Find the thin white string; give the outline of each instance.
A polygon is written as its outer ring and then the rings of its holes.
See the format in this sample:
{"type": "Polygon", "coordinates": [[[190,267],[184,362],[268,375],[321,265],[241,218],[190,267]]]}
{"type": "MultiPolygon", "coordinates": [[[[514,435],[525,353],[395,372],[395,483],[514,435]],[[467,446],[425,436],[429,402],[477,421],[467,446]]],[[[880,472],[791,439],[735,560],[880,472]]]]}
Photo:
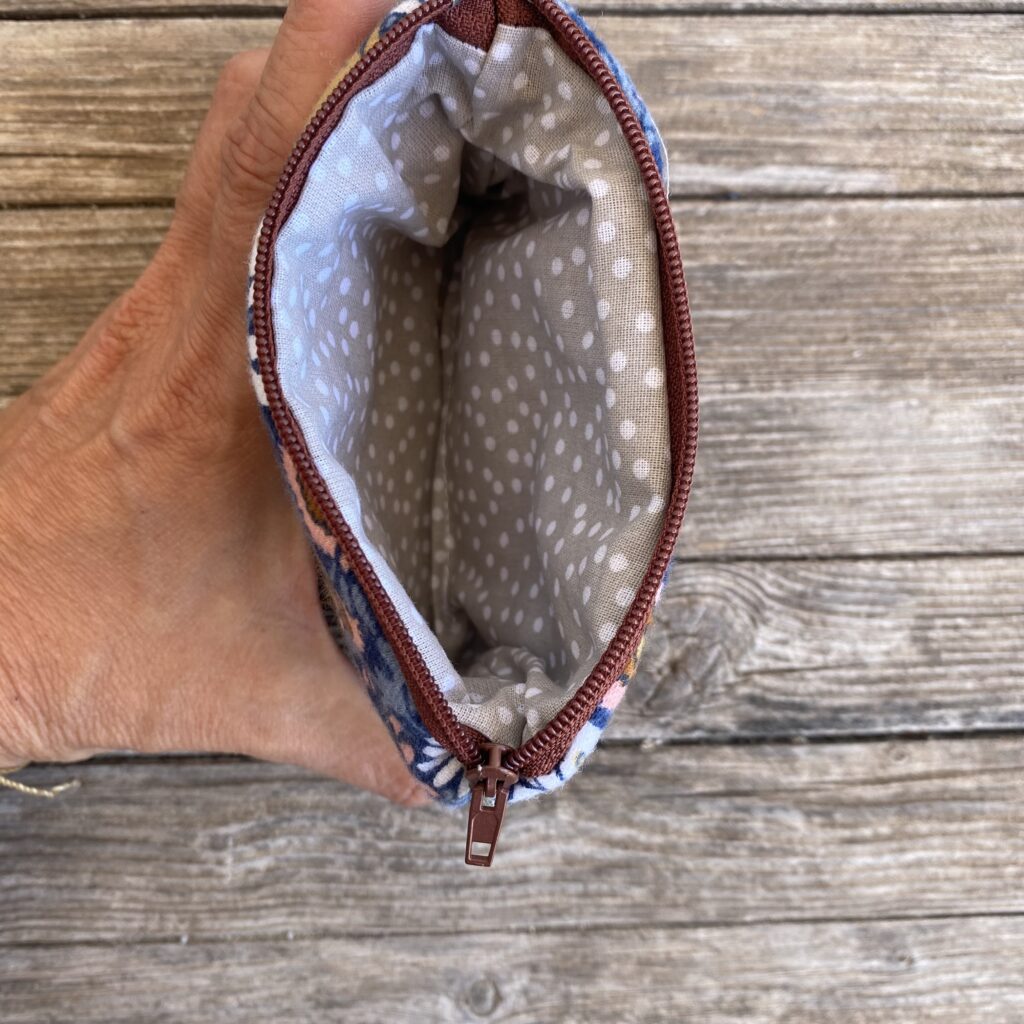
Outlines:
{"type": "Polygon", "coordinates": [[[17,781],[9,777],[10,770],[0,770],[0,788],[6,788],[27,796],[46,799],[54,799],[67,791],[79,788],[80,782],[76,779],[53,787],[45,788],[30,786],[17,781]]]}

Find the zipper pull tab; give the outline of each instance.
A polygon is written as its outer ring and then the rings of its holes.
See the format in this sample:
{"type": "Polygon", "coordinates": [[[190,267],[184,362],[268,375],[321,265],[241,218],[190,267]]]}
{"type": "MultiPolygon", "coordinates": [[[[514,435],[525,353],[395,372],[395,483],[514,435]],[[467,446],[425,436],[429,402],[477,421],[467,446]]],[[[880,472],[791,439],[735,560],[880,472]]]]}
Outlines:
{"type": "Polygon", "coordinates": [[[467,770],[466,776],[472,788],[468,825],[465,862],[469,865],[487,867],[491,865],[507,802],[510,788],[519,780],[518,774],[502,766],[502,758],[511,749],[499,744],[487,743],[481,748],[488,752],[488,764],[467,770]]]}

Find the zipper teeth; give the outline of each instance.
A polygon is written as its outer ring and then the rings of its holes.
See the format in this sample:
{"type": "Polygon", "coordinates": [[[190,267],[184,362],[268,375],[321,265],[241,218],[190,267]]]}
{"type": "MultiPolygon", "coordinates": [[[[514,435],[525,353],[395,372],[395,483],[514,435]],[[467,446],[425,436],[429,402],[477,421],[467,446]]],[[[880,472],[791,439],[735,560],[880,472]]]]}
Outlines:
{"type": "Polygon", "coordinates": [[[578,725],[578,711],[599,700],[625,668],[625,664],[648,624],[650,613],[673,552],[683,518],[695,466],[698,417],[696,370],[691,319],[686,294],[684,274],[668,197],[646,135],[622,89],[591,40],[562,8],[550,0],[532,0],[538,9],[555,25],[586,63],[587,69],[607,98],[637,160],[648,193],[653,199],[653,217],[669,263],[672,295],[678,320],[685,382],[685,442],[659,544],[636,597],[619,630],[586,681],[548,724],[506,758],[506,767],[520,772],[553,744],[568,746],[573,737],[567,732],[578,725]]]}
{"type": "Polygon", "coordinates": [[[438,737],[463,764],[474,767],[482,759],[479,744],[454,715],[374,569],[336,505],[302,441],[292,415],[284,401],[276,370],[268,316],[268,268],[274,230],[290,182],[321,126],[379,55],[453,1],[430,0],[385,34],[361,58],[330,93],[304,131],[287,162],[273,194],[261,228],[257,249],[254,286],[255,331],[259,361],[271,416],[301,480],[314,495],[347,557],[351,560],[359,580],[378,618],[387,626],[388,637],[410,686],[414,681],[445,735],[438,737]]]}
{"type": "MultiPolygon", "coordinates": [[[[684,422],[685,439],[661,538],[637,595],[618,632],[585,682],[553,719],[528,741],[507,755],[506,767],[525,774],[524,768],[555,744],[568,746],[581,709],[597,701],[620,674],[648,623],[651,608],[672,554],[682,521],[695,463],[697,423],[696,374],[691,323],[683,274],[669,201],[646,136],[620,86],[589,38],[553,0],[530,0],[572,45],[608,100],[639,165],[669,269],[685,377],[684,422]]],[[[456,0],[428,0],[389,31],[365,54],[332,91],[308,125],[287,162],[271,200],[259,235],[254,286],[255,327],[259,362],[273,421],[303,483],[316,497],[388,635],[407,680],[431,710],[443,734],[437,737],[467,767],[477,766],[483,758],[478,740],[458,721],[373,568],[341,514],[310,457],[289,409],[284,401],[276,371],[267,304],[272,240],[290,181],[323,124],[379,55],[456,0]]]]}

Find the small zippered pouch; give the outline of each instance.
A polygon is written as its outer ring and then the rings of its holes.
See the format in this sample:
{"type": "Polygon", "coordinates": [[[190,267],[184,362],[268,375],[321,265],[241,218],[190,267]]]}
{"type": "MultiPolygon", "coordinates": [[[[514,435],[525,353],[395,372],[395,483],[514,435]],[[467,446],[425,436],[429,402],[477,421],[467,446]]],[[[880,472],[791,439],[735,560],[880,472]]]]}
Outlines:
{"type": "Polygon", "coordinates": [[[256,240],[250,298],[250,353],[254,383],[282,466],[317,556],[324,610],[414,775],[448,805],[469,805],[466,862],[490,865],[506,805],[560,787],[592,752],[631,676],[681,525],[696,451],[696,373],[682,266],[667,196],[666,157],[658,133],[626,74],[574,11],[559,0],[428,0],[401,4],[340,74],[292,153],[256,240]]]}

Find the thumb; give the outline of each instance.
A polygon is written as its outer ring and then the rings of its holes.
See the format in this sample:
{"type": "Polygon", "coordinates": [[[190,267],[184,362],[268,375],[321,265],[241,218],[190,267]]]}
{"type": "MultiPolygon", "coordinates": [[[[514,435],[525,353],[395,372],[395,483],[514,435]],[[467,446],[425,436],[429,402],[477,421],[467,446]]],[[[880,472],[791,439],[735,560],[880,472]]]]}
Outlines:
{"type": "Polygon", "coordinates": [[[253,234],[287,158],[312,113],[314,105],[342,63],[372,31],[391,6],[391,0],[291,0],[252,98],[243,114],[229,130],[223,149],[222,192],[214,216],[215,236],[247,253],[253,234]]]}

